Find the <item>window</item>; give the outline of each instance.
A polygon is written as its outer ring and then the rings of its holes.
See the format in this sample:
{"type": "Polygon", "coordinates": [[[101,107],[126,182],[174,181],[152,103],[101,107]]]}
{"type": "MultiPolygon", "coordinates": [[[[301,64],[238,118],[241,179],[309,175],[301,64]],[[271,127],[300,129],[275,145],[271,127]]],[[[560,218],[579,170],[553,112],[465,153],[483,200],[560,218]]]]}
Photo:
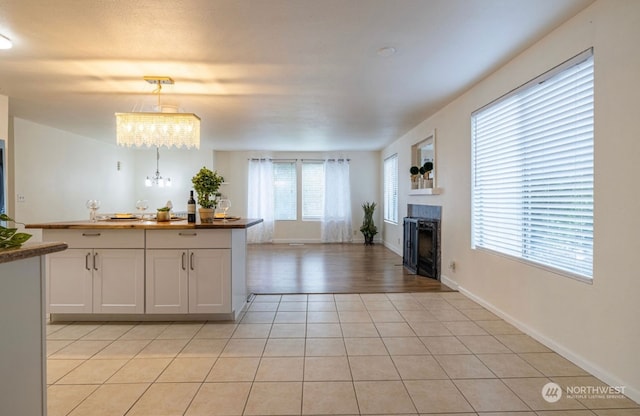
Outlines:
{"type": "Polygon", "coordinates": [[[301,173],[302,179],[302,216],[303,220],[321,220],[324,215],[324,163],[320,162],[304,162],[303,160],[301,173]]]}
{"type": "MultiPolygon", "coordinates": [[[[274,220],[297,220],[298,189],[297,165],[296,161],[273,161],[273,178],[275,213],[274,220]]],[[[308,162],[304,161],[300,164],[301,192],[301,208],[303,220],[321,220],[324,214],[324,163],[319,161],[308,162]]]]}
{"type": "Polygon", "coordinates": [[[398,158],[396,153],[384,160],[383,186],[384,188],[384,205],[383,209],[384,221],[395,223],[398,223],[398,179],[397,175],[398,167],[398,158]]]}
{"type": "Polygon", "coordinates": [[[594,157],[593,50],[588,50],[472,114],[472,246],[506,254],[588,280],[593,278],[593,163],[594,157]]]}
{"type": "Polygon", "coordinates": [[[274,205],[274,220],[297,220],[297,187],[296,166],[296,162],[277,162],[273,161],[273,168],[274,205]]]}

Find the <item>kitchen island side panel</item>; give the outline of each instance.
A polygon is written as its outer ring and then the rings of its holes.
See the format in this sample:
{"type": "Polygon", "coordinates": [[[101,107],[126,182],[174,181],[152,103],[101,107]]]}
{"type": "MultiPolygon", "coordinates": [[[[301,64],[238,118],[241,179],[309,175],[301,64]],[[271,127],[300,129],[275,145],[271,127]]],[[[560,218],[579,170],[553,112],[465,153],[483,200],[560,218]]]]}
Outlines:
{"type": "Polygon", "coordinates": [[[232,281],[232,313],[236,318],[247,305],[247,299],[249,295],[247,292],[247,277],[246,273],[247,255],[246,229],[234,229],[232,232],[232,263],[231,267],[232,281]]]}

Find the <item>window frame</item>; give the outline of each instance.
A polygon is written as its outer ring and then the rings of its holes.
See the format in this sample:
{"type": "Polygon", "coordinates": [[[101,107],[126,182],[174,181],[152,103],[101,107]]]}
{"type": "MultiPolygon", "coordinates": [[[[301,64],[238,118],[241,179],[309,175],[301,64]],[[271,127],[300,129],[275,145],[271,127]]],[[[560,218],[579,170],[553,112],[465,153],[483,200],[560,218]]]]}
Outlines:
{"type": "Polygon", "coordinates": [[[272,160],[273,172],[273,180],[274,204],[274,221],[298,221],[298,178],[297,165],[296,161],[288,160],[272,160]],[[292,173],[293,171],[293,211],[288,212],[293,212],[294,216],[293,218],[282,218],[278,217],[279,212],[278,207],[278,200],[279,200],[277,191],[276,182],[278,178],[276,174],[276,165],[293,165],[292,173]]]}
{"type": "Polygon", "coordinates": [[[387,223],[396,225],[399,223],[398,204],[398,154],[394,153],[384,159],[383,164],[383,221],[387,223]],[[393,174],[391,178],[388,178],[388,174],[393,169],[393,174]],[[387,166],[387,163],[393,163],[393,166],[387,166]],[[387,182],[388,180],[393,182],[390,184],[387,182]]]}
{"type": "Polygon", "coordinates": [[[471,216],[471,248],[485,250],[588,283],[593,282],[594,133],[594,91],[593,48],[590,48],[472,113],[471,118],[471,169],[472,175],[471,216]],[[558,173],[565,167],[554,158],[570,154],[575,160],[566,164],[572,169],[559,180],[558,173]],[[572,88],[562,84],[563,76],[572,77],[572,88]],[[516,133],[504,133],[511,122],[516,133]],[[570,120],[570,122],[558,121],[549,115],[570,120]],[[488,117],[487,121],[477,122],[481,116],[488,117]],[[521,97],[526,97],[527,103],[520,104],[521,97]],[[493,182],[487,179],[492,174],[496,175],[493,182]],[[479,134],[485,142],[479,146],[479,134]],[[536,193],[532,184],[539,185],[536,193]],[[490,123],[478,127],[477,123],[490,123]],[[501,189],[491,185],[503,185],[501,189]]]}
{"type": "Polygon", "coordinates": [[[300,205],[301,217],[302,221],[322,221],[324,218],[324,203],[325,193],[326,189],[324,181],[324,175],[325,163],[322,161],[308,161],[302,160],[302,162],[300,165],[300,205]],[[321,190],[322,194],[320,200],[320,211],[319,215],[306,215],[305,208],[305,167],[310,165],[318,165],[322,167],[321,180],[321,190]]]}

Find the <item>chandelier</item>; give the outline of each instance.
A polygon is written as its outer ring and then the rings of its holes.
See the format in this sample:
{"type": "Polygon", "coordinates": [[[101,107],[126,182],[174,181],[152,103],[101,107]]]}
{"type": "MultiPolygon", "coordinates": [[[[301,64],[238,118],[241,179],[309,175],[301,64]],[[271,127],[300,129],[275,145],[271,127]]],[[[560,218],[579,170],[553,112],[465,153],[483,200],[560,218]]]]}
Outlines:
{"type": "Polygon", "coordinates": [[[154,186],[163,187],[171,187],[171,180],[168,176],[165,180],[162,176],[159,171],[159,149],[160,148],[156,147],[156,170],[155,175],[151,177],[147,176],[145,180],[145,186],[148,187],[154,186]]]}
{"type": "Polygon", "coordinates": [[[174,80],[169,77],[144,76],[145,81],[156,85],[156,89],[152,92],[157,94],[158,104],[155,112],[142,112],[116,113],[116,140],[118,145],[130,147],[138,147],[165,146],[169,148],[173,146],[178,147],[193,148],[200,149],[200,118],[194,113],[179,113],[177,107],[169,106],[162,106],[160,102],[160,95],[163,84],[174,84],[174,80]]]}

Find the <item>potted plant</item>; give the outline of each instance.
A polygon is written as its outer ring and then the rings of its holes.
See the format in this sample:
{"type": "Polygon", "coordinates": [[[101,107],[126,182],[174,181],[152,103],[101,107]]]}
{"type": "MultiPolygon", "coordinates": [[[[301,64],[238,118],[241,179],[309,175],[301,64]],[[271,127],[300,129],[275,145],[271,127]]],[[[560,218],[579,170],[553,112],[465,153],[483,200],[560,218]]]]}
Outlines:
{"type": "Polygon", "coordinates": [[[418,187],[418,176],[420,172],[420,168],[417,166],[411,166],[410,170],[411,178],[411,183],[412,189],[417,189],[418,187]]]}
{"type": "Polygon", "coordinates": [[[377,228],[374,223],[373,216],[374,211],[376,206],[376,202],[365,202],[362,206],[364,213],[363,223],[360,229],[365,239],[365,245],[373,245],[373,239],[377,232],[377,228]]]}
{"type": "Polygon", "coordinates": [[[213,222],[214,214],[214,210],[217,205],[217,198],[221,194],[217,191],[224,180],[223,176],[217,175],[217,171],[213,171],[203,166],[196,175],[192,179],[192,183],[197,196],[197,202],[201,207],[199,210],[201,222],[213,222]]]}
{"type": "Polygon", "coordinates": [[[156,218],[157,222],[165,222],[170,221],[170,209],[168,206],[164,206],[166,207],[158,208],[157,211],[156,218]]]}
{"type": "Polygon", "coordinates": [[[433,186],[433,181],[430,177],[431,172],[433,169],[433,162],[428,161],[426,162],[425,162],[421,169],[424,170],[423,176],[424,178],[424,182],[425,188],[432,188],[433,186]]]}
{"type": "MultiPolygon", "coordinates": [[[[31,234],[23,233],[18,233],[16,228],[7,228],[1,225],[0,226],[0,249],[8,249],[19,248],[25,242],[31,238],[31,234]]],[[[0,221],[15,222],[19,224],[23,224],[15,221],[11,218],[5,214],[0,214],[0,221]]]]}

